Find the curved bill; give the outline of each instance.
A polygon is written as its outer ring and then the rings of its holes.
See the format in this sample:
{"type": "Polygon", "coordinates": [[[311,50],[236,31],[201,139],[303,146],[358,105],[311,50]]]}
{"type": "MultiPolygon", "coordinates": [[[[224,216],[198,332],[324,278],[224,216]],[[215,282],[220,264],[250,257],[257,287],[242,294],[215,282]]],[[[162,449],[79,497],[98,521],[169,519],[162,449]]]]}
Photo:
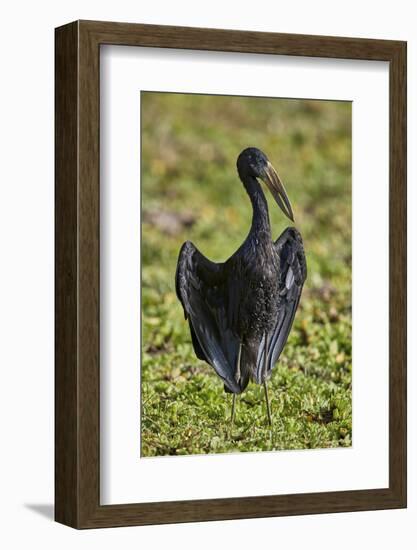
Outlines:
{"type": "Polygon", "coordinates": [[[272,164],[268,161],[267,165],[261,178],[265,183],[268,187],[272,194],[278,205],[287,217],[294,223],[294,218],[290,202],[283,184],[280,179],[272,164]]]}

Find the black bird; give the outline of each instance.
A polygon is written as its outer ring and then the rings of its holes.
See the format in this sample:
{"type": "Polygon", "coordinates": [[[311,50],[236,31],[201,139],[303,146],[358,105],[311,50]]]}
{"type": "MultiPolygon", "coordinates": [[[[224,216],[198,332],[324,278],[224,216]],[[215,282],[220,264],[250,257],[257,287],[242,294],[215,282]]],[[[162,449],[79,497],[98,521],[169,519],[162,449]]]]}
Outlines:
{"type": "Polygon", "coordinates": [[[244,391],[250,379],[264,386],[269,424],[272,425],[271,415],[266,382],[286,343],[299,302],[306,275],[306,263],[301,234],[293,227],[287,227],[275,242],[272,241],[267,201],[257,177],[266,183],[277,203],[286,216],[294,222],[293,212],[284,187],[277,173],[263,152],[253,147],[243,150],[237,160],[238,174],[250,198],[253,209],[252,223],[248,236],[236,252],[225,263],[215,263],[209,260],[188,240],[182,245],[179,255],[176,273],[176,292],[184,310],[185,319],[188,319],[194,350],[197,356],[212,366],[223,382],[225,391],[233,393],[232,424],[234,419],[236,395],[244,391]]]}

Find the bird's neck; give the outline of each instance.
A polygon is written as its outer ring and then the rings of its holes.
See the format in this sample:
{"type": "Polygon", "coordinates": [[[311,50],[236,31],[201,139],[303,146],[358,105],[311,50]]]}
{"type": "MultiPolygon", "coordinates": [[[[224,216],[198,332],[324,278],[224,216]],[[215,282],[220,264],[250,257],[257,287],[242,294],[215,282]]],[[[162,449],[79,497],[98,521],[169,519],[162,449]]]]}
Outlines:
{"type": "Polygon", "coordinates": [[[265,195],[261,187],[256,178],[251,177],[249,178],[245,178],[244,185],[252,203],[253,213],[251,229],[251,233],[264,234],[265,237],[270,238],[271,233],[268,206],[265,195]]]}

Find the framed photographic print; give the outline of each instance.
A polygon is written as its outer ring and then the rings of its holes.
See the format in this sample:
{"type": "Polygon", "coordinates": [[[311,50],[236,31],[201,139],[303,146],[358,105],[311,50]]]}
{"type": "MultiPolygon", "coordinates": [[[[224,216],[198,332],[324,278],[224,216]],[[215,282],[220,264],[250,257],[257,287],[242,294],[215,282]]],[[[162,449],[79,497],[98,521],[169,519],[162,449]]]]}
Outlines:
{"type": "Polygon", "coordinates": [[[399,508],[406,507],[406,42],[84,21],[76,21],[56,30],[56,520],[75,528],[87,528],[399,508]]]}

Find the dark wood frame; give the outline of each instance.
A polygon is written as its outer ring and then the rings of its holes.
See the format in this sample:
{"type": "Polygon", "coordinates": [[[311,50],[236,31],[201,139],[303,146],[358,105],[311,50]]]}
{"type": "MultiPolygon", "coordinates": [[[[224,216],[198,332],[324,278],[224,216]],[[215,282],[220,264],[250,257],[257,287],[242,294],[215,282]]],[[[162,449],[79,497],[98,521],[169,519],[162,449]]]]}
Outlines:
{"type": "Polygon", "coordinates": [[[55,519],[74,528],[89,528],[166,523],[398,508],[406,507],[406,42],[191,28],[103,22],[77,21],[56,29],[56,166],[56,405],[56,426],[55,519]],[[389,338],[389,487],[380,489],[319,493],[118,505],[100,505],[99,496],[99,161],[99,52],[101,44],[109,44],[331,58],[389,61],[390,95],[390,184],[389,307],[390,315],[389,338]]]}

